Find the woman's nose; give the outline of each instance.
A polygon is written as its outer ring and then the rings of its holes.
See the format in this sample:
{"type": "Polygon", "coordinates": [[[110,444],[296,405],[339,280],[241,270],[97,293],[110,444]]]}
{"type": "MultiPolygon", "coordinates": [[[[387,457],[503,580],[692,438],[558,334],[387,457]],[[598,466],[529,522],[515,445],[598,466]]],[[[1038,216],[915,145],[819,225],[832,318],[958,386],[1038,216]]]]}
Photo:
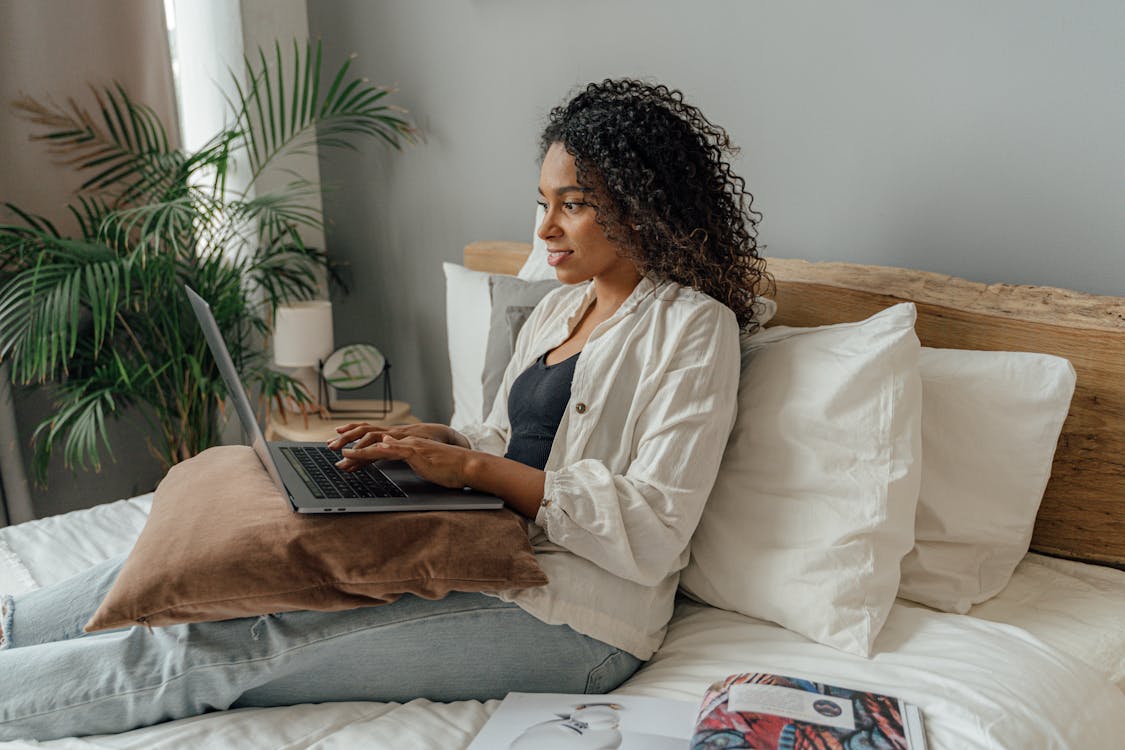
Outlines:
{"type": "Polygon", "coordinates": [[[559,228],[554,219],[554,211],[547,209],[544,213],[542,218],[536,230],[536,235],[541,239],[545,241],[559,235],[559,228]]]}

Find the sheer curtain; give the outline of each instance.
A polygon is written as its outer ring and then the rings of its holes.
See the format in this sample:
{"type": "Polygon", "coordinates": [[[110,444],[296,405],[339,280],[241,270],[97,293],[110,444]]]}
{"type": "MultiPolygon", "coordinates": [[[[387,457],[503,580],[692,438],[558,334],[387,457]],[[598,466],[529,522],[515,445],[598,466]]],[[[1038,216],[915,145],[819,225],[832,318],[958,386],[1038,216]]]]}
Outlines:
{"type": "MultiPolygon", "coordinates": [[[[51,219],[65,234],[76,227],[65,206],[82,180],[71,169],[55,164],[40,146],[29,143],[30,124],[15,116],[8,104],[23,93],[64,103],[70,96],[85,104],[93,103],[86,84],[105,85],[118,81],[136,98],[148,104],[171,126],[177,122],[163,0],[1,0],[0,5],[0,166],[0,203],[9,202],[51,219]]],[[[49,477],[50,497],[28,488],[25,465],[31,431],[44,416],[41,405],[23,402],[17,390],[13,399],[6,366],[0,369],[0,481],[4,493],[0,505],[0,526],[34,518],[33,508],[51,513],[125,495],[131,485],[110,474],[72,478],[67,473],[49,477]]],[[[13,217],[0,205],[0,223],[13,217]]]]}

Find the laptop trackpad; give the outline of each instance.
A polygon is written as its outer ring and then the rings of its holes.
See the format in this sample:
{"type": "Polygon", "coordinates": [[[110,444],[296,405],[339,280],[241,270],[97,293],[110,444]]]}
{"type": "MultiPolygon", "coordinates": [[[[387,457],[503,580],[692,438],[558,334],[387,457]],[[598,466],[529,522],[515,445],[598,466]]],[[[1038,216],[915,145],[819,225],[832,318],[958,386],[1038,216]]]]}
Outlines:
{"type": "Polygon", "coordinates": [[[405,461],[391,461],[376,461],[373,465],[383,472],[411,498],[436,495],[470,497],[475,495],[492,496],[468,488],[459,490],[445,487],[424,479],[416,474],[405,461]]]}

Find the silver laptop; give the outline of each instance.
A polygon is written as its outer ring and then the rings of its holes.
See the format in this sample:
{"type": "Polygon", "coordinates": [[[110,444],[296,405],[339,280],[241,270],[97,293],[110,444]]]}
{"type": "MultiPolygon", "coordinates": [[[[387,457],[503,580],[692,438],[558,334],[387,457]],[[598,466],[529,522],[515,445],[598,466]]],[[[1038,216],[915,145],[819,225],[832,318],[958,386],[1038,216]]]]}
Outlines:
{"type": "Polygon", "coordinates": [[[390,511],[495,509],[503,507],[503,501],[497,497],[469,489],[449,489],[422,479],[404,462],[392,461],[377,462],[350,473],[339,470],[334,464],[341,456],[322,443],[290,442],[266,442],[208,303],[185,284],[185,290],[238,413],[239,418],[257,456],[277,486],[289,500],[293,510],[300,513],[344,513],[390,511]]]}

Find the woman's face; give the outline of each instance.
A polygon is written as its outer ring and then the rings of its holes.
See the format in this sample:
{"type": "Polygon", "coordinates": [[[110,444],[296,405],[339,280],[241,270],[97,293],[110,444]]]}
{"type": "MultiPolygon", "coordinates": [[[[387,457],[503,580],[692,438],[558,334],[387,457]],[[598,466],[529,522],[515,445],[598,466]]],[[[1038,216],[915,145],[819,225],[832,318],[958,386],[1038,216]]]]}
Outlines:
{"type": "Polygon", "coordinates": [[[558,280],[568,284],[579,283],[593,278],[603,282],[635,285],[639,275],[634,264],[619,254],[617,245],[610,240],[596,220],[596,209],[587,201],[592,197],[590,188],[578,185],[575,160],[560,143],[555,143],[548,150],[543,160],[539,184],[540,205],[544,206],[546,214],[537,231],[538,236],[546,243],[548,250],[548,263],[555,269],[558,280]]]}

